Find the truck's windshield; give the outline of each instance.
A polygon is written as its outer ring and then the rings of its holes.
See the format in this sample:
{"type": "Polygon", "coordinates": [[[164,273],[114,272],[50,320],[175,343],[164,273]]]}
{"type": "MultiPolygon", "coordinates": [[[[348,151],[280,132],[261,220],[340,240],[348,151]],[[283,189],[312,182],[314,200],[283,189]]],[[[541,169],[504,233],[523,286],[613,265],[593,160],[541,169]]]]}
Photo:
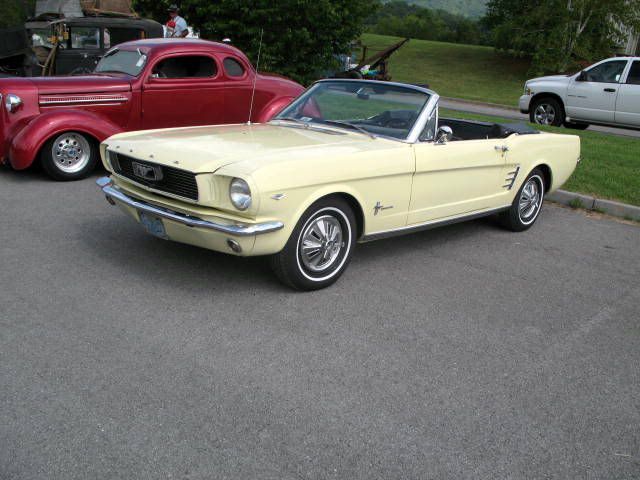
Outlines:
{"type": "Polygon", "coordinates": [[[134,76],[138,76],[141,72],[146,62],[147,58],[145,54],[138,50],[120,50],[116,48],[107,52],[97,65],[95,71],[97,73],[107,73],[112,72],[119,73],[123,73],[134,76]]]}

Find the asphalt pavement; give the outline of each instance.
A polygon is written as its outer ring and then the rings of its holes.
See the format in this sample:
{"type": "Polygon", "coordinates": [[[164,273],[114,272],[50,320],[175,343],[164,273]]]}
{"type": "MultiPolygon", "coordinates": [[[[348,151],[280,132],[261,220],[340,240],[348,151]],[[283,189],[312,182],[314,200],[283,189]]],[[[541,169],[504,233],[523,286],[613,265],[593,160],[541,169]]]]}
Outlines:
{"type": "Polygon", "coordinates": [[[0,479],[223,479],[640,479],[640,228],[547,204],[536,226],[518,235],[483,220],[358,246],[349,269],[335,286],[315,293],[295,293],[277,283],[264,259],[241,259],[152,238],[102,198],[92,179],[71,183],[54,183],[37,173],[0,170],[0,479]]]}
{"type": "MultiPolygon", "coordinates": [[[[442,98],[439,103],[442,108],[485,115],[495,116],[527,122],[529,119],[528,115],[520,113],[518,110],[505,108],[495,105],[487,105],[467,102],[456,99],[448,99],[442,98]]],[[[588,130],[614,135],[640,138],[640,130],[636,130],[603,126],[591,125],[588,130]]]]}

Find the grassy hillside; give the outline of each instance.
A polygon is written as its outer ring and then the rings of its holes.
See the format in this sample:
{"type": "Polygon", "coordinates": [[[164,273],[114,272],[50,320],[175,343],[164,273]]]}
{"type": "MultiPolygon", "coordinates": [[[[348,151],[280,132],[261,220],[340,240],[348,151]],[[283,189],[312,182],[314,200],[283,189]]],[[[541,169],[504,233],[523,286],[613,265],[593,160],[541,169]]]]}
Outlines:
{"type": "MultiPolygon", "coordinates": [[[[391,57],[390,65],[391,75],[395,81],[414,83],[427,83],[442,96],[462,98],[471,100],[516,106],[519,97],[522,93],[524,82],[527,78],[528,62],[499,55],[490,47],[454,44],[413,39],[391,57]]],[[[364,34],[361,41],[375,51],[397,42],[400,38],[371,34],[364,34]]]]}
{"type": "Polygon", "coordinates": [[[486,10],[486,6],[487,0],[407,0],[407,3],[415,4],[422,7],[434,9],[441,9],[456,14],[460,14],[469,17],[479,17],[483,16],[486,10]]]}

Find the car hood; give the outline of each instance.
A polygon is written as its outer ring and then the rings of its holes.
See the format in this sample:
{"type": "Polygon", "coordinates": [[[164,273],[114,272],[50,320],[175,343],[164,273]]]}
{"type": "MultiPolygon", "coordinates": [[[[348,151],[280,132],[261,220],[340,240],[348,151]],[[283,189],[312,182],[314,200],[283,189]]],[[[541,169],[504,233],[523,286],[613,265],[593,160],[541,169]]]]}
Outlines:
{"type": "Polygon", "coordinates": [[[268,163],[289,160],[294,156],[302,160],[306,159],[349,154],[380,148],[383,144],[398,143],[392,140],[373,138],[361,133],[321,127],[304,128],[297,125],[275,122],[267,124],[207,126],[132,132],[115,135],[104,142],[109,150],[143,160],[183,169],[197,173],[211,173],[224,166],[237,163],[242,164],[241,171],[248,174],[268,163]]]}
{"type": "Polygon", "coordinates": [[[84,76],[54,77],[33,77],[29,79],[38,89],[39,93],[51,95],[69,93],[100,93],[125,92],[131,90],[131,85],[128,79],[108,76],[92,75],[86,75],[84,76]]]}
{"type": "Polygon", "coordinates": [[[526,83],[529,84],[540,82],[552,81],[556,83],[561,82],[568,83],[570,80],[570,76],[562,75],[552,75],[554,76],[549,76],[539,77],[528,80],[527,81],[526,83]]]}

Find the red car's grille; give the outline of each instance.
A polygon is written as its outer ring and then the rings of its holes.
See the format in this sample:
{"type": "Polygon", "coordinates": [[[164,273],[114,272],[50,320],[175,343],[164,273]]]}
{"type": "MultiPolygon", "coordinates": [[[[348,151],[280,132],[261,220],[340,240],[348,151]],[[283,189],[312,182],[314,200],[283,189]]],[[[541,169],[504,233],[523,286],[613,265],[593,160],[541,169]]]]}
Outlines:
{"type": "Polygon", "coordinates": [[[149,162],[143,161],[121,154],[117,154],[110,152],[111,163],[116,173],[125,177],[135,182],[156,190],[192,200],[198,201],[198,189],[195,174],[191,172],[171,167],[149,162]],[[144,175],[145,170],[149,173],[153,175],[144,175]],[[157,179],[149,178],[154,175],[157,179]],[[115,161],[112,160],[115,155],[115,161]]]}

